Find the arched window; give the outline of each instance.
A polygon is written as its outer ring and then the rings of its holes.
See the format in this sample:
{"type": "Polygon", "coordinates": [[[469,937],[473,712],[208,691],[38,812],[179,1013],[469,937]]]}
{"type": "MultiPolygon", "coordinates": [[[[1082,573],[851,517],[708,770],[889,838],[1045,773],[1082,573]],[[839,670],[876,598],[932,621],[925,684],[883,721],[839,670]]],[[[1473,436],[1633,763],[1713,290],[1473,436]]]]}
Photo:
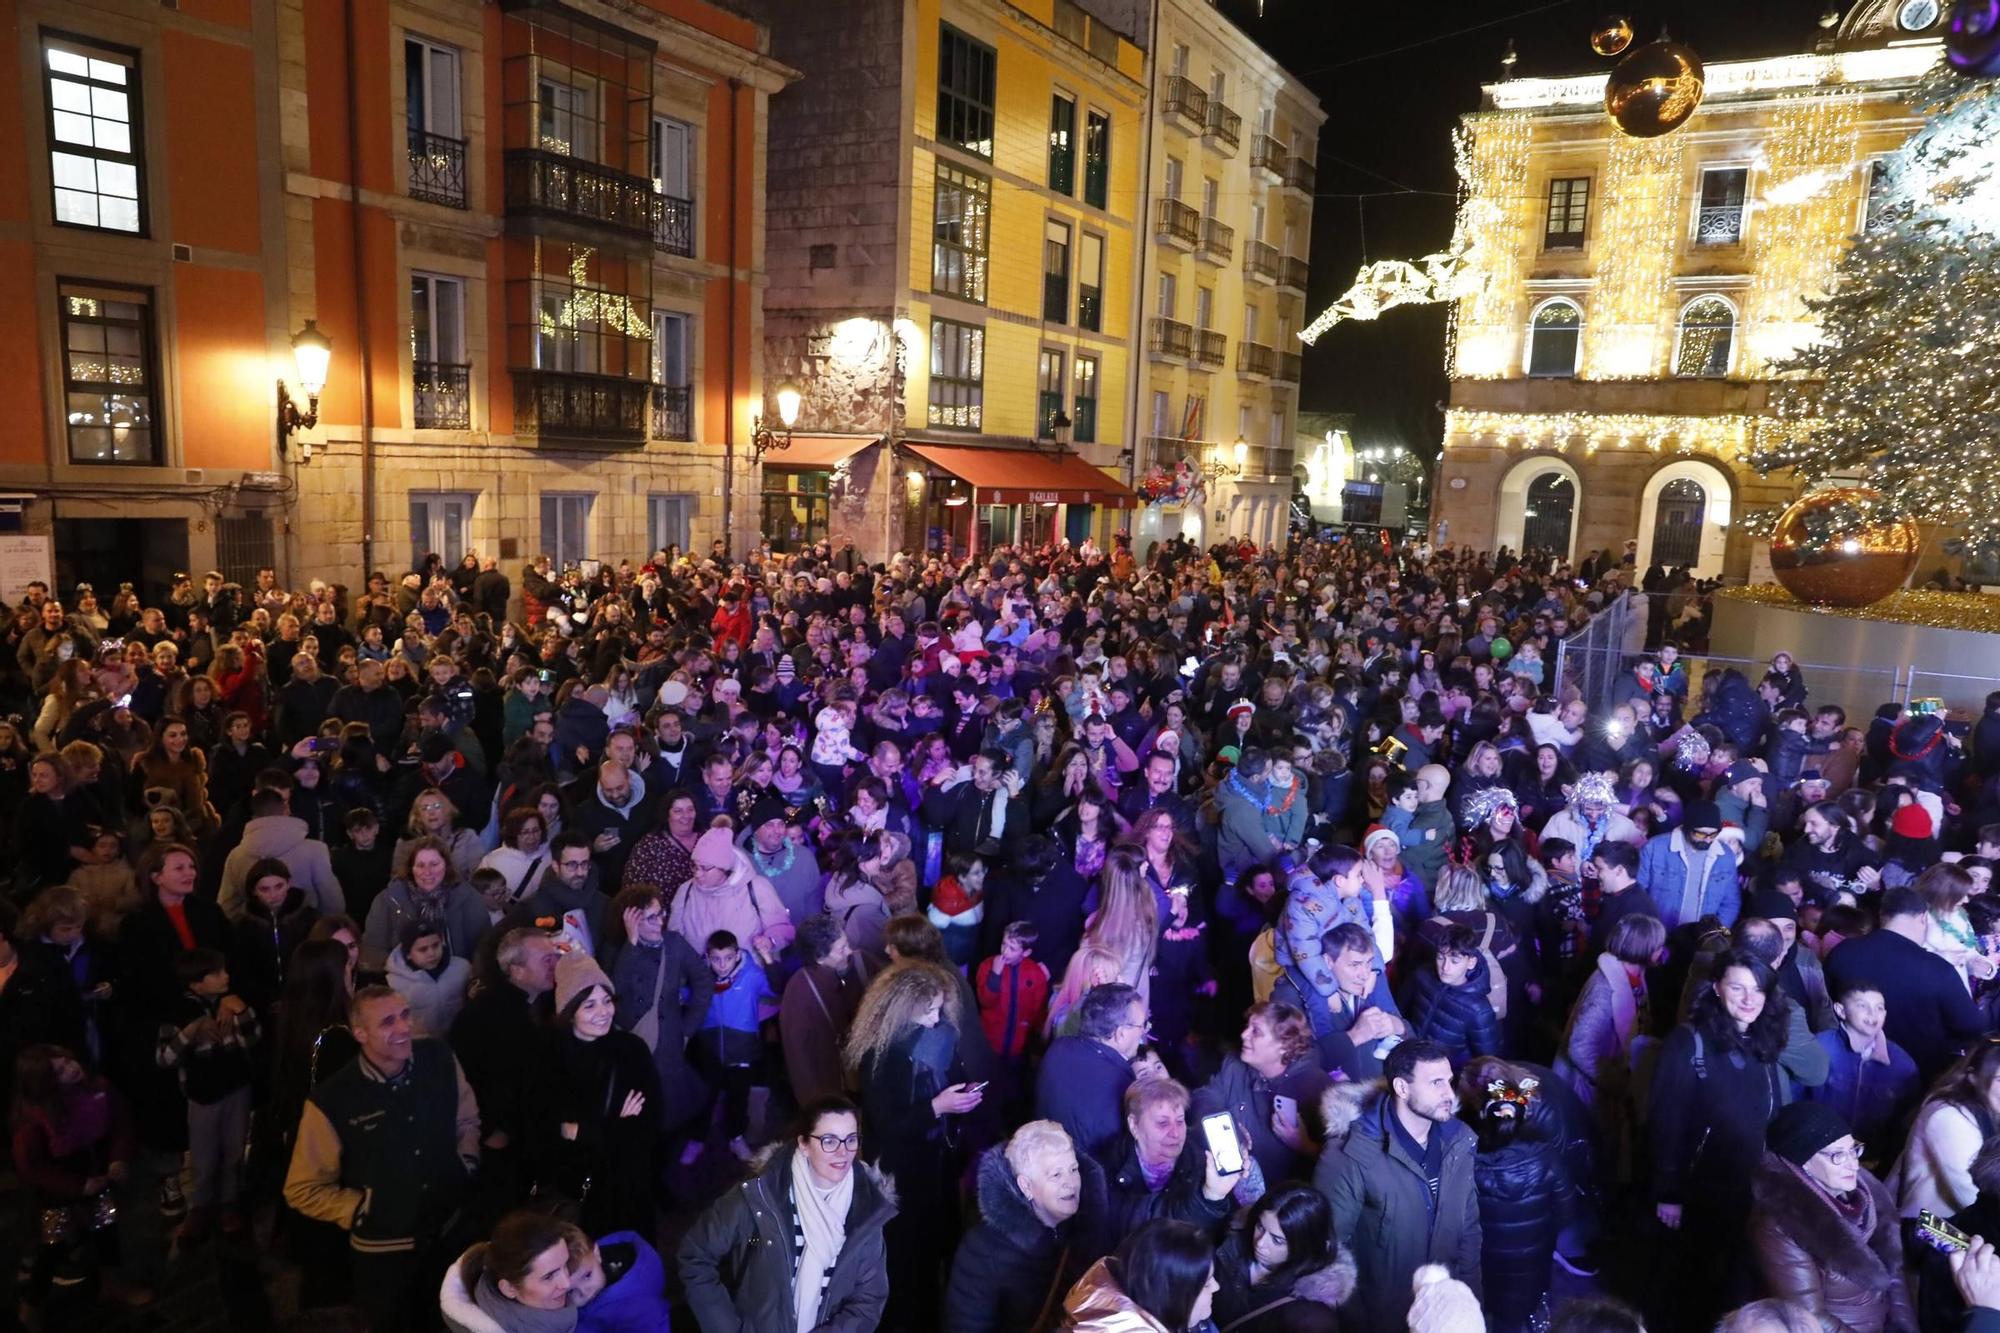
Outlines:
{"type": "Polygon", "coordinates": [[[1732,305],[1723,297],[1711,295],[1696,298],[1684,307],[1680,317],[1675,364],[1675,374],[1682,377],[1721,377],[1727,375],[1730,369],[1736,313],[1732,305]]]}
{"type": "Polygon", "coordinates": [[[1550,471],[1536,477],[1528,488],[1523,516],[1522,550],[1533,549],[1554,554],[1560,559],[1569,559],[1576,493],[1568,477],[1559,472],[1550,471]]]}
{"type": "Polygon", "coordinates": [[[1531,317],[1528,332],[1527,374],[1540,377],[1569,377],[1575,374],[1578,363],[1583,322],[1582,310],[1576,302],[1557,297],[1537,307],[1531,317]]]}

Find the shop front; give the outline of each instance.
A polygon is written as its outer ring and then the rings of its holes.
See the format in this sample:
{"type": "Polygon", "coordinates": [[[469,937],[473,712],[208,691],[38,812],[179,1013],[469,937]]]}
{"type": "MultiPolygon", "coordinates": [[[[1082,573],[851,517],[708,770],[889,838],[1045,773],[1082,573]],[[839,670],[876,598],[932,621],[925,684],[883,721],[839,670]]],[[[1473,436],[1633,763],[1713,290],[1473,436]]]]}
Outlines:
{"type": "Polygon", "coordinates": [[[846,487],[846,473],[853,455],[880,441],[881,436],[860,434],[793,434],[786,446],[768,451],[762,460],[758,520],[761,536],[778,553],[793,552],[834,538],[834,509],[846,487]]]}
{"type": "Polygon", "coordinates": [[[1129,487],[1075,454],[943,444],[908,439],[902,448],[925,466],[924,543],[927,549],[957,557],[1011,544],[1037,546],[1064,539],[1078,545],[1091,535],[1099,509],[1131,509],[1138,499],[1129,487]]]}

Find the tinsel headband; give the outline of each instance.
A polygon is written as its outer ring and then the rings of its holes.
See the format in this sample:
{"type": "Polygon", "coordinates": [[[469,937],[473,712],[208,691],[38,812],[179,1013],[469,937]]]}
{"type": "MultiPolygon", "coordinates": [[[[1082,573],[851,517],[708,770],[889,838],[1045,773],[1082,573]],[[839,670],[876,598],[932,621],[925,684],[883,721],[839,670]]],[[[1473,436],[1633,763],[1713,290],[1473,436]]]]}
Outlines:
{"type": "Polygon", "coordinates": [[[1500,786],[1490,786],[1477,789],[1467,797],[1463,811],[1467,827],[1476,827],[1487,824],[1494,814],[1501,809],[1516,810],[1519,804],[1510,789],[1500,786]]]}
{"type": "Polygon", "coordinates": [[[1615,803],[1616,797],[1611,779],[1602,773],[1590,772],[1581,776],[1571,789],[1572,800],[1579,805],[1596,802],[1608,805],[1615,803]]]}

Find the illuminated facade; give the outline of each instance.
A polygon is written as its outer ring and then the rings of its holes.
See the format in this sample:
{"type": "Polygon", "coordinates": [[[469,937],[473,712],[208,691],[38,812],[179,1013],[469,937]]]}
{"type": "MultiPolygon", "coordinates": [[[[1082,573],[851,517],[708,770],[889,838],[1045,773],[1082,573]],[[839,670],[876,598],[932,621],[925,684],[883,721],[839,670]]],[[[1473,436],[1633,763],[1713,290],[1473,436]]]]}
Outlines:
{"type": "Polygon", "coordinates": [[[1434,512],[1439,539],[1477,548],[1548,546],[1575,559],[1637,539],[1638,564],[1689,565],[1699,577],[1746,574],[1752,546],[1732,520],[1791,498],[1791,483],[1751,472],[1742,457],[1778,429],[1770,366],[1815,335],[1803,298],[1822,291],[1849,238],[1867,227],[1875,160],[1896,150],[1917,124],[1900,97],[1937,58],[1938,6],[1871,0],[1855,6],[1813,53],[1707,65],[1707,99],[1686,126],[1656,139],[1625,138],[1602,111],[1603,76],[1509,80],[1486,86],[1484,109],[1467,117],[1466,284],[1459,287],[1447,357],[1452,383],[1434,512]]]}

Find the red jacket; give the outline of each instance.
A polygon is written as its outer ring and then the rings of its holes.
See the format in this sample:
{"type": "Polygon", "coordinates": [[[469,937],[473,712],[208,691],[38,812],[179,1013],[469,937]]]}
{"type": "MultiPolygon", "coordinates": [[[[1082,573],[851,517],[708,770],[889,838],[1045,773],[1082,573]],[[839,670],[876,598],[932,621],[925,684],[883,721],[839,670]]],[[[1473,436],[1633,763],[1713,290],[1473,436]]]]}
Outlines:
{"type": "Polygon", "coordinates": [[[717,609],[711,623],[718,651],[725,641],[733,639],[737,642],[740,650],[747,651],[751,640],[753,618],[746,600],[738,599],[733,605],[726,601],[717,609]]]}
{"type": "Polygon", "coordinates": [[[1024,1059],[1032,1036],[1041,1030],[1050,998],[1050,974],[1045,965],[1030,958],[1013,967],[998,969],[997,958],[989,958],[978,965],[975,986],[983,1030],[996,1053],[1006,1060],[1024,1059]]]}

